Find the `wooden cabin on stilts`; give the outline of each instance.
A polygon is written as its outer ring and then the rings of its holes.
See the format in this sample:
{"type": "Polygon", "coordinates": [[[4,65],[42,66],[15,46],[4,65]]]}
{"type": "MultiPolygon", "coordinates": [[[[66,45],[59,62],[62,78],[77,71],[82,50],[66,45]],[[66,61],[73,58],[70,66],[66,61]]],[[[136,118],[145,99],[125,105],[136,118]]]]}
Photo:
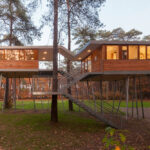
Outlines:
{"type": "MultiPolygon", "coordinates": [[[[150,76],[150,42],[136,41],[91,41],[75,54],[74,54],[63,47],[59,46],[59,65],[58,74],[59,72],[58,86],[58,90],[55,94],[59,94],[63,104],[64,97],[70,100],[79,107],[79,111],[84,110],[99,120],[115,128],[122,128],[126,120],[127,120],[131,117],[135,117],[139,119],[141,115],[144,119],[144,112],[143,99],[141,87],[141,78],[150,76]],[[64,62],[60,62],[62,56],[72,62],[77,62],[78,65],[73,68],[68,74],[64,62]],[[126,106],[125,110],[121,109],[121,104],[124,100],[126,102],[126,106]],[[68,93],[68,88],[71,88],[72,92],[68,93]],[[129,108],[130,101],[132,106],[129,108]],[[111,104],[108,100],[112,100],[111,104]],[[118,103],[115,102],[117,98],[118,103]],[[141,108],[138,107],[140,103],[141,108]],[[125,115],[124,113],[121,111],[125,111],[125,115]]],[[[50,97],[53,93],[51,84],[56,84],[51,82],[52,72],[53,72],[52,63],[53,58],[52,53],[52,46],[22,46],[0,47],[0,48],[0,74],[5,78],[4,107],[7,107],[9,101],[11,78],[17,79],[28,78],[31,86],[31,91],[34,102],[34,108],[36,111],[36,98],[42,98],[46,96],[50,97]],[[41,86],[40,78],[47,78],[47,84],[41,86]],[[47,88],[43,87],[47,85],[47,88]]],[[[12,80],[13,85],[13,101],[16,110],[16,101],[17,95],[15,91],[20,91],[17,87],[16,80],[12,80]]],[[[41,102],[42,107],[44,107],[42,100],[41,102]]],[[[64,103],[63,105],[63,111],[64,109],[64,103]]]]}

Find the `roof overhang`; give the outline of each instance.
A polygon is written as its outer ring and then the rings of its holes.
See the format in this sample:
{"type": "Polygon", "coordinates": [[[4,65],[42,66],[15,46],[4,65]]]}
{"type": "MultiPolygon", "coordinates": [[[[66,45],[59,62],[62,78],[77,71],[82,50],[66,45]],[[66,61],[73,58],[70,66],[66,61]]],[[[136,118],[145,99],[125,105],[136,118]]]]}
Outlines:
{"type": "Polygon", "coordinates": [[[102,40],[98,41],[92,41],[88,42],[82,49],[78,50],[80,51],[76,54],[75,59],[76,60],[81,60],[85,58],[89,55],[89,49],[92,53],[92,51],[97,49],[98,48],[99,48],[103,45],[150,45],[150,42],[146,41],[105,41],[102,40]]]}
{"type": "MultiPolygon", "coordinates": [[[[47,57],[49,61],[52,61],[53,59],[53,46],[0,46],[0,50],[35,50],[39,51],[39,60],[42,60],[43,57],[45,57],[43,54],[44,51],[47,51],[46,56],[46,59],[47,57]]],[[[68,50],[64,47],[62,46],[58,46],[58,50],[60,54],[64,56],[64,57],[69,59],[70,60],[74,60],[74,54],[68,50]]]]}

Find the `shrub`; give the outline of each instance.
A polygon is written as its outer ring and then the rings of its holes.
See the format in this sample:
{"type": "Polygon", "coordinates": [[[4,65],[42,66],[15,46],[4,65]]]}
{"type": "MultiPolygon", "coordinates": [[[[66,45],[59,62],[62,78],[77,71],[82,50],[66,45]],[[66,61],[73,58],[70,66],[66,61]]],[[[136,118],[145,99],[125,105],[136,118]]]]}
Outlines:
{"type": "Polygon", "coordinates": [[[104,146],[105,150],[134,150],[134,148],[130,146],[126,145],[126,138],[124,134],[120,132],[118,132],[114,129],[115,128],[107,127],[105,131],[106,131],[106,135],[104,137],[102,141],[104,144],[104,146]]]}

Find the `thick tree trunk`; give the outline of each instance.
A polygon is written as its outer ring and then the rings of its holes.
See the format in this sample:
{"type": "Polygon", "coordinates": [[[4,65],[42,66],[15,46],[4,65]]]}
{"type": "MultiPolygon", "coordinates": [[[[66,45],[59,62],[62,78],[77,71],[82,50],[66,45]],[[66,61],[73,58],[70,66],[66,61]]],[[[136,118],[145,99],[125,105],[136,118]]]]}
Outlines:
{"type": "MultiPolygon", "coordinates": [[[[11,101],[9,101],[9,79],[10,78],[6,77],[6,84],[5,93],[4,104],[4,108],[7,109],[12,107],[11,101]]],[[[9,46],[13,45],[12,44],[12,40],[13,26],[13,21],[11,16],[10,18],[10,22],[9,33],[10,31],[9,38],[9,46]]],[[[10,0],[9,7],[9,9],[12,17],[12,1],[10,0]]]]}
{"type": "MultiPolygon", "coordinates": [[[[71,33],[70,20],[70,7],[69,0],[67,0],[68,15],[68,50],[71,51],[71,33]]],[[[67,72],[70,73],[71,65],[71,64],[70,60],[67,60],[67,72]]],[[[69,111],[73,111],[73,105],[72,101],[69,100],[69,111]]],[[[68,94],[72,95],[71,94],[71,87],[69,87],[68,90],[68,94]]],[[[67,81],[69,85],[70,80],[67,80],[67,81]]]]}
{"type": "Polygon", "coordinates": [[[9,79],[10,78],[6,77],[6,84],[5,91],[4,104],[4,109],[6,109],[10,108],[9,105],[9,79]]]}
{"type": "MultiPolygon", "coordinates": [[[[57,73],[58,69],[57,59],[58,55],[58,0],[54,0],[54,35],[53,39],[54,37],[53,42],[53,92],[57,92],[58,84],[58,80],[57,75],[58,77],[58,71],[57,73]]],[[[57,95],[52,95],[52,99],[51,112],[51,121],[56,122],[58,121],[58,117],[57,104],[57,95]]]]}

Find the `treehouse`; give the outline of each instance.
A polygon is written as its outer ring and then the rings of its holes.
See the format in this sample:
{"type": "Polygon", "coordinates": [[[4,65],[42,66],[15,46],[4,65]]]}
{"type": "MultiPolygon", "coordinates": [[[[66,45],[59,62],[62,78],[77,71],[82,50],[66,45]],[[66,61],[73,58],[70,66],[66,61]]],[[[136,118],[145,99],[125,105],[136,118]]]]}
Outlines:
{"type": "MultiPolygon", "coordinates": [[[[53,47],[51,46],[20,46],[6,47],[2,46],[4,47],[0,47],[0,74],[10,77],[28,77],[33,75],[42,74],[46,74],[52,72],[53,68],[52,61],[53,61],[53,57],[52,53],[53,47]]],[[[61,46],[59,46],[59,57],[57,58],[64,57],[67,59],[73,59],[73,57],[72,53],[68,51],[68,50],[61,46]]],[[[61,60],[59,59],[58,59],[59,61],[61,60]]]]}
{"type": "Polygon", "coordinates": [[[82,62],[81,63],[81,71],[82,73],[86,73],[88,77],[91,76],[100,76],[107,79],[108,76],[108,78],[112,78],[115,76],[117,79],[124,76],[131,75],[146,75],[150,74],[150,42],[136,41],[129,42],[123,41],[92,41],[85,45],[76,56],[76,60],[77,59],[82,62]]]}

